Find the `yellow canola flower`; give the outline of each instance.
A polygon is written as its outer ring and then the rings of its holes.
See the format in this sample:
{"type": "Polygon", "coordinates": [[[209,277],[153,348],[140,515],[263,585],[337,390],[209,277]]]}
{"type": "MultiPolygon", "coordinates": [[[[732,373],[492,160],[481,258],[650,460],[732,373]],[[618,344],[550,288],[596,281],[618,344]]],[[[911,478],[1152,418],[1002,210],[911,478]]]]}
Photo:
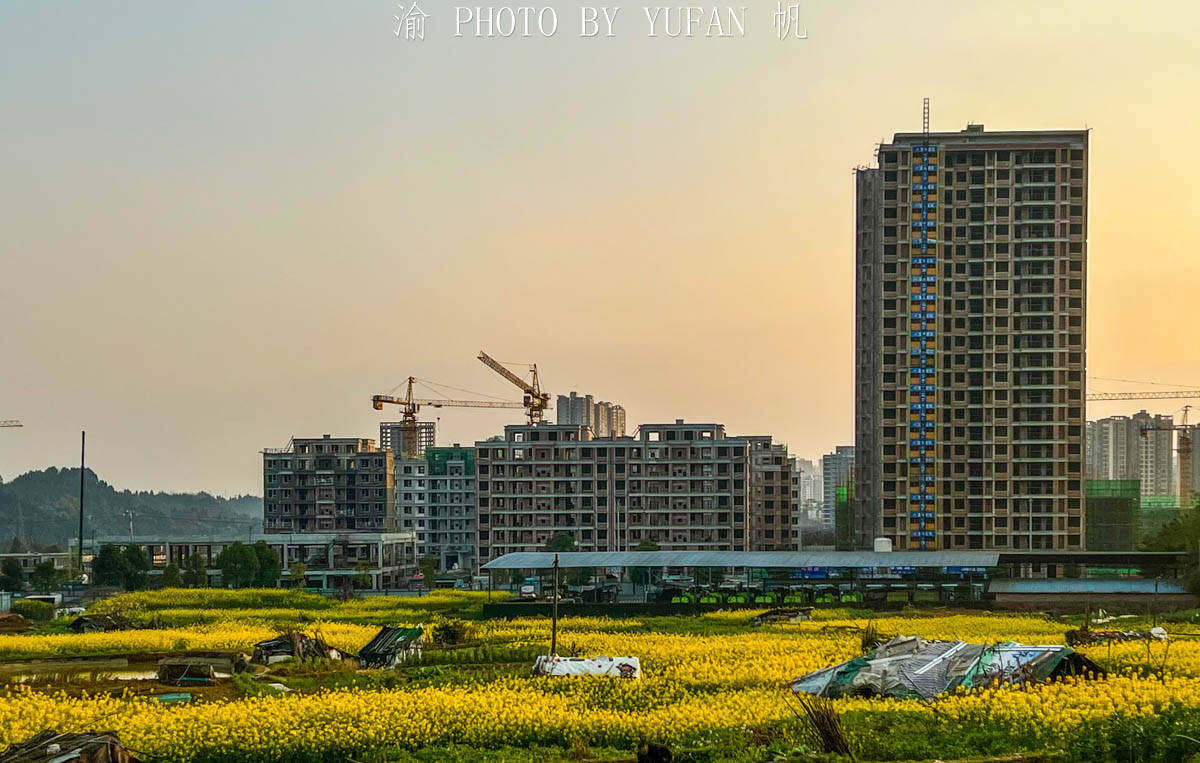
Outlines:
{"type": "MultiPolygon", "coordinates": [[[[859,655],[862,620],[833,611],[812,622],[740,628],[755,612],[742,610],[710,613],[680,624],[700,634],[654,632],[645,618],[568,617],[559,624],[560,651],[588,655],[635,655],[641,659],[643,680],[537,678],[524,671],[464,673],[462,684],[375,691],[348,690],[168,706],[139,697],[69,697],[15,689],[0,696],[0,747],[23,740],[47,728],[112,728],[132,747],[155,759],[182,761],[201,754],[210,759],[246,757],[287,759],[302,756],[335,759],[392,746],[415,748],[455,743],[483,748],[516,745],[565,745],[580,738],[590,744],[625,747],[643,738],[683,744],[717,731],[735,731],[796,717],[784,684],[804,674],[859,655]]],[[[1048,747],[1080,725],[1113,716],[1152,717],[1170,708],[1200,708],[1200,641],[1182,640],[1166,644],[1129,643],[1089,647],[1083,652],[1114,673],[1107,680],[1054,682],[1013,689],[996,683],[978,691],[957,691],[930,704],[907,700],[853,698],[835,702],[840,713],[906,713],[927,718],[948,732],[986,726],[1008,730],[1014,737],[1048,747]],[[1151,671],[1166,672],[1162,678],[1141,676],[1151,671]]],[[[288,592],[209,591],[152,591],[118,598],[147,612],[176,612],[180,627],[101,634],[0,635],[0,659],[204,649],[249,651],[254,643],[277,634],[280,623],[304,614],[302,629],[347,652],[358,651],[378,630],[359,618],[380,616],[398,623],[427,623],[432,604],[450,607],[478,599],[455,592],[416,599],[365,599],[344,604],[321,598],[308,608],[306,596],[288,592]],[[206,622],[188,619],[211,612],[206,622]]],[[[885,616],[872,619],[880,634],[985,642],[1062,643],[1066,626],[1039,616],[977,613],[927,617],[885,616]]],[[[551,622],[544,618],[475,622],[476,636],[488,645],[547,646],[551,622]]]]}

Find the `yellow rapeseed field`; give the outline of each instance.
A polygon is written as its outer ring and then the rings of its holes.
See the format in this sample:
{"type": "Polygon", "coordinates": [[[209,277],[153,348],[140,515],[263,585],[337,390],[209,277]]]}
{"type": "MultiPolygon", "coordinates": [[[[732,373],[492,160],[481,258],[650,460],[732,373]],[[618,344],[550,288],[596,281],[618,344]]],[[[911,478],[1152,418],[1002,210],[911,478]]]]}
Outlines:
{"type": "MultiPolygon", "coordinates": [[[[863,620],[836,615],[804,623],[750,628],[748,612],[715,613],[686,621],[677,631],[640,619],[569,618],[560,623],[560,652],[639,656],[645,678],[639,681],[534,678],[521,664],[473,681],[382,690],[332,690],[176,706],[130,696],[73,698],[14,687],[0,697],[0,746],[25,739],[44,729],[78,730],[101,727],[116,730],[130,746],[156,760],[226,759],[235,760],[331,759],[388,747],[413,748],[455,744],[484,748],[533,745],[568,745],[581,739],[591,745],[627,747],[644,738],[692,745],[716,733],[740,733],[795,719],[795,705],[783,684],[805,673],[858,655],[863,620]]],[[[1081,725],[1112,718],[1152,718],[1168,711],[1200,710],[1200,641],[1178,640],[1169,645],[1132,643],[1087,648],[1086,653],[1113,673],[1105,680],[1056,682],[1013,690],[1001,686],[945,697],[931,704],[883,699],[848,699],[835,703],[850,729],[872,717],[924,719],[950,735],[986,728],[1001,729],[1019,750],[1062,746],[1081,725]]],[[[131,653],[189,649],[245,649],[279,631],[278,621],[298,603],[267,598],[239,608],[232,597],[216,618],[197,618],[197,624],[156,630],[80,635],[0,635],[0,660],[81,653],[131,653]]],[[[1065,625],[1041,617],[992,614],[955,614],[938,617],[881,616],[872,621],[881,634],[986,642],[1063,643],[1065,625]]],[[[338,614],[372,612],[396,615],[396,622],[429,622],[430,611],[383,601],[369,601],[310,609],[304,629],[347,651],[357,651],[378,627],[333,619],[338,614]],[[414,617],[403,621],[405,606],[414,617]]],[[[549,622],[541,618],[476,623],[475,636],[485,644],[545,646],[549,638],[549,622]]],[[[149,610],[206,610],[201,592],[183,592],[186,596],[175,602],[145,594],[137,604],[149,610]]]]}

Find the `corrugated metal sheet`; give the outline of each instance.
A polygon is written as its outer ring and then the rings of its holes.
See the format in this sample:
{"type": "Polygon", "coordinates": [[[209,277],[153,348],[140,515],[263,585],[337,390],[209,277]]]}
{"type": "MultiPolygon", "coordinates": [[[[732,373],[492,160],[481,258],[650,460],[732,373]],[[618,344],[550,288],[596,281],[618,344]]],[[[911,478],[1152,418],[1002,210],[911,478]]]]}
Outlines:
{"type": "MultiPolygon", "coordinates": [[[[1152,579],[1046,579],[1044,580],[993,580],[988,589],[991,593],[998,594],[1154,594],[1156,581],[1152,579]]],[[[1186,589],[1176,580],[1158,580],[1158,594],[1171,595],[1187,593],[1186,589]]]]}
{"type": "MultiPolygon", "coordinates": [[[[631,551],[627,552],[563,552],[558,554],[560,568],[594,567],[737,567],[770,568],[835,567],[844,568],[877,567],[995,567],[998,563],[998,554],[989,552],[921,551],[871,552],[802,551],[792,552],[660,551],[631,551]]],[[[519,552],[508,554],[482,565],[482,569],[545,569],[552,568],[555,554],[550,552],[519,552]]]]}

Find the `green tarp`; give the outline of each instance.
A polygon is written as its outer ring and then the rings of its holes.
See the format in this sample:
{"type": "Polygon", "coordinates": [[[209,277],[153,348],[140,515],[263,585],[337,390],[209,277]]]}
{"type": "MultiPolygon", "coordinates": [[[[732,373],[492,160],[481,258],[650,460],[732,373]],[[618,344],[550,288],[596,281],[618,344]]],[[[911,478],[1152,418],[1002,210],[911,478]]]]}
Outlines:
{"type": "Polygon", "coordinates": [[[929,641],[912,636],[894,638],[867,655],[811,673],[789,684],[792,691],[827,697],[862,696],[881,696],[930,700],[960,687],[971,689],[997,682],[1013,685],[1067,675],[1102,675],[1104,671],[1069,647],[1053,645],[1031,646],[1008,642],[986,645],[955,641],[929,641]]]}

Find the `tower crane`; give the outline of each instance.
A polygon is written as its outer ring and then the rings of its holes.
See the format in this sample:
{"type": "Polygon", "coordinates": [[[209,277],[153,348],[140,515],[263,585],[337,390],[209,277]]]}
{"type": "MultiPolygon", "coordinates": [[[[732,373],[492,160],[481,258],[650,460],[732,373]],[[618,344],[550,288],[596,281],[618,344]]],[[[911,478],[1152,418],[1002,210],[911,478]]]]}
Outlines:
{"type": "Polygon", "coordinates": [[[1179,462],[1179,486],[1178,493],[1181,513],[1191,509],[1191,459],[1192,453],[1191,430],[1187,422],[1188,414],[1192,406],[1184,405],[1180,425],[1154,425],[1143,427],[1140,434],[1144,439],[1149,431],[1177,431],[1177,450],[1179,462]]]}
{"type": "Polygon", "coordinates": [[[23,423],[18,420],[0,420],[0,428],[10,428],[23,427],[23,423]]]}
{"type": "Polygon", "coordinates": [[[1093,401],[1130,400],[1169,399],[1200,399],[1200,389],[1195,390],[1136,392],[1108,393],[1091,393],[1086,396],[1086,400],[1093,401]]]}
{"type": "Polygon", "coordinates": [[[404,397],[397,397],[390,395],[372,395],[372,405],[375,410],[382,410],[385,403],[400,406],[402,412],[401,429],[403,439],[402,456],[406,458],[414,458],[418,456],[417,427],[416,414],[422,406],[434,407],[489,408],[504,408],[517,409],[525,407],[525,403],[497,401],[463,400],[429,399],[415,398],[413,392],[415,377],[410,376],[407,380],[407,389],[404,397]]]}
{"type": "Polygon", "coordinates": [[[550,395],[541,390],[537,368],[536,364],[528,364],[528,368],[531,375],[531,381],[527,382],[490,356],[485,352],[481,350],[477,358],[494,371],[522,390],[524,394],[523,405],[526,408],[530,424],[536,424],[542,421],[544,412],[549,406],[550,395]]]}

